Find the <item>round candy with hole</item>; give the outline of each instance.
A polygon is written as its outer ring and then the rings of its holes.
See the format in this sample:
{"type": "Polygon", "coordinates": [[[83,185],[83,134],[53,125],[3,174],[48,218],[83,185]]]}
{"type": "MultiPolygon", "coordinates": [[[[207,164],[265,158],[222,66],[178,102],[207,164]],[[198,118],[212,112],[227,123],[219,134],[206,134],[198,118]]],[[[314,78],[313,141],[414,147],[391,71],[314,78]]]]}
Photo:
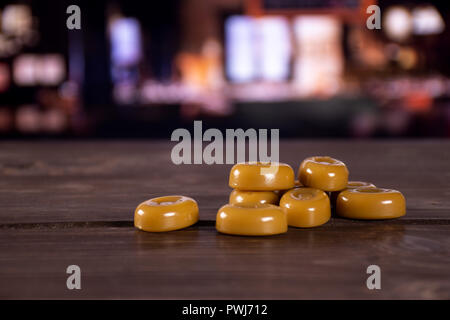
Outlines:
{"type": "Polygon", "coordinates": [[[346,166],[342,161],[326,156],[316,156],[314,157],[306,158],[301,164],[299,170],[299,180],[304,186],[319,189],[325,191],[337,191],[345,189],[348,181],[348,170],[346,166]]]}
{"type": "Polygon", "coordinates": [[[290,190],[283,195],[280,201],[280,206],[284,209],[287,214],[288,224],[290,226],[305,228],[316,227],[324,224],[329,221],[331,216],[330,201],[327,195],[324,191],[313,188],[302,187],[290,190]]]}
{"type": "MultiPolygon", "coordinates": [[[[377,187],[373,184],[369,182],[357,181],[349,181],[347,184],[346,188],[343,190],[359,188],[364,187],[372,188],[376,188],[377,187]]],[[[331,192],[330,196],[330,200],[332,205],[335,206],[337,198],[340,192],[344,191],[342,190],[338,191],[331,192]]]]}
{"type": "Polygon", "coordinates": [[[216,228],[219,232],[233,235],[256,236],[263,236],[274,235],[284,233],[287,231],[287,222],[286,215],[282,208],[269,204],[228,204],[221,207],[218,211],[216,218],[216,228]]]}
{"type": "Polygon", "coordinates": [[[237,190],[254,191],[272,191],[294,188],[294,171],[288,164],[280,163],[246,162],[248,163],[239,163],[233,166],[230,172],[229,181],[229,186],[237,190]]]}
{"type": "Polygon", "coordinates": [[[349,189],[341,192],[337,198],[336,207],[336,212],[339,216],[352,219],[375,220],[398,218],[406,214],[406,202],[402,193],[396,190],[370,187],[360,187],[362,188],[349,189]]]}
{"type": "Polygon", "coordinates": [[[176,230],[188,227],[196,223],[199,218],[199,211],[197,203],[194,199],[185,196],[173,195],[174,196],[169,196],[154,198],[146,201],[142,203],[136,208],[134,216],[134,224],[136,228],[150,232],[163,232],[176,230]]]}

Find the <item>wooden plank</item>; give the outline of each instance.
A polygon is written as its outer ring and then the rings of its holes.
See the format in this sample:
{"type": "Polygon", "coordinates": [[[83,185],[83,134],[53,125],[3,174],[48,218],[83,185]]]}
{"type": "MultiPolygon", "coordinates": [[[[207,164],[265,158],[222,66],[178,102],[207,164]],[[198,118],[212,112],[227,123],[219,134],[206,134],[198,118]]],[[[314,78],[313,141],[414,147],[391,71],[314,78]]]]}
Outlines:
{"type": "MultiPolygon", "coordinates": [[[[170,194],[183,194],[193,197],[199,202],[202,220],[214,220],[218,208],[227,202],[230,189],[227,184],[230,165],[174,165],[170,158],[171,147],[175,144],[164,141],[155,142],[137,141],[96,141],[92,142],[0,142],[0,224],[36,222],[81,221],[132,221],[134,209],[140,202],[152,197],[170,194]]],[[[450,219],[450,142],[445,140],[395,141],[309,141],[285,140],[280,143],[280,160],[291,164],[296,171],[302,159],[312,155],[331,155],[346,162],[350,170],[350,178],[354,180],[364,180],[372,182],[378,186],[399,189],[404,193],[407,199],[408,214],[404,219],[450,219]]]]}
{"type": "Polygon", "coordinates": [[[448,235],[450,227],[450,142],[435,140],[409,141],[282,141],[280,148],[281,160],[290,164],[296,169],[303,158],[312,155],[331,155],[346,162],[351,171],[351,179],[369,181],[383,187],[397,188],[406,195],[408,210],[407,216],[395,221],[361,222],[336,218],[322,227],[310,230],[290,229],[287,234],[268,238],[235,237],[218,234],[213,227],[217,208],[227,201],[230,190],[227,186],[228,172],[232,165],[173,165],[170,160],[171,144],[164,142],[56,142],[36,143],[0,142],[0,298],[180,298],[193,299],[250,298],[273,299],[328,298],[384,298],[450,298],[449,242],[448,235]],[[132,228],[133,210],[138,203],[148,198],[167,194],[184,194],[196,198],[200,205],[202,222],[183,231],[160,234],[143,233],[132,228]],[[65,286],[65,267],[76,263],[82,267],[82,291],[68,291],[65,286]],[[365,269],[370,263],[382,267],[382,291],[369,291],[365,285],[367,276],[365,269]]]}
{"type": "Polygon", "coordinates": [[[338,221],[330,225],[310,230],[290,229],[287,234],[265,238],[228,236],[216,233],[213,226],[203,225],[169,233],[155,234],[142,232],[130,227],[92,227],[17,229],[2,229],[0,233],[0,299],[57,298],[77,298],[226,299],[304,299],[450,299],[450,243],[448,223],[417,224],[353,222],[338,221]],[[80,265],[82,290],[67,290],[65,269],[72,264],[80,265]],[[366,286],[366,268],[373,263],[381,267],[381,290],[368,290],[366,286]]]}

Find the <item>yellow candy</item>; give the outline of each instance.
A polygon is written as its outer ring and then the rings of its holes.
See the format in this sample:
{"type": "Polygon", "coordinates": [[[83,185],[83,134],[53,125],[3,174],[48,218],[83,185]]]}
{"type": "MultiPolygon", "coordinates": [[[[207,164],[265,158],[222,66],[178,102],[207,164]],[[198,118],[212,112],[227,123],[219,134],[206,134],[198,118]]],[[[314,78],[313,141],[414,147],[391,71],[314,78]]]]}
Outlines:
{"type": "Polygon", "coordinates": [[[175,195],[176,196],[168,196],[150,199],[142,203],[136,208],[134,218],[134,225],[139,229],[151,232],[162,232],[176,230],[188,227],[197,222],[199,218],[199,211],[197,203],[194,199],[188,197],[175,195]]]}
{"type": "Polygon", "coordinates": [[[272,191],[294,188],[294,171],[288,164],[280,163],[272,163],[250,162],[248,163],[240,163],[233,166],[230,173],[229,182],[229,186],[235,189],[249,191],[272,191]]]}
{"type": "Polygon", "coordinates": [[[249,204],[258,203],[262,204],[266,203],[269,204],[274,204],[278,205],[279,200],[279,196],[273,191],[247,191],[233,190],[230,195],[229,202],[231,204],[240,204],[238,203],[249,204]]]}
{"type": "Polygon", "coordinates": [[[342,217],[356,219],[372,220],[385,219],[391,219],[400,217],[406,214],[406,204],[404,196],[399,191],[390,189],[367,187],[360,187],[362,188],[350,189],[341,192],[337,198],[336,209],[337,214],[342,217]]]}
{"type": "MultiPolygon", "coordinates": [[[[346,188],[343,190],[359,188],[362,187],[366,187],[375,188],[377,187],[373,184],[368,182],[358,181],[349,181],[347,184],[346,188]]],[[[332,205],[335,206],[339,193],[344,190],[332,192],[331,191],[330,200],[332,205]]]]}
{"type": "Polygon", "coordinates": [[[319,226],[326,223],[331,218],[330,202],[326,193],[320,190],[312,188],[302,188],[293,189],[285,193],[280,200],[280,207],[284,208],[284,209],[287,214],[288,224],[290,226],[306,228],[319,226]]]}
{"type": "Polygon", "coordinates": [[[319,189],[325,191],[338,191],[343,189],[346,187],[348,180],[348,171],[344,163],[339,160],[324,156],[317,156],[305,159],[301,164],[299,170],[299,181],[305,186],[319,189]]]}
{"type": "Polygon", "coordinates": [[[220,208],[218,211],[216,219],[216,228],[219,232],[227,234],[253,236],[264,236],[285,233],[287,230],[287,221],[285,212],[280,207],[269,204],[227,204],[220,208]]]}

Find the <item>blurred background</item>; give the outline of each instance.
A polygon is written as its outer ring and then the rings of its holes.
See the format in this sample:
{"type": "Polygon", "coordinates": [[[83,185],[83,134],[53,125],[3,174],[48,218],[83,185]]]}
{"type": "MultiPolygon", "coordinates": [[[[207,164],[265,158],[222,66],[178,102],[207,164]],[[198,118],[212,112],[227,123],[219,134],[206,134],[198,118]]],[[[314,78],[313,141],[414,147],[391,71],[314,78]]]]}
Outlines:
{"type": "Polygon", "coordinates": [[[192,128],[193,120],[203,120],[203,127],[228,128],[279,128],[282,137],[450,137],[450,3],[442,1],[274,0],[184,0],[144,1],[122,0],[63,0],[15,1],[1,0],[0,5],[0,139],[46,138],[85,138],[170,137],[172,130],[179,127],[192,128]],[[365,8],[376,3],[381,9],[381,30],[370,30],[365,26],[369,15],[365,8]],[[65,26],[69,15],[65,10],[74,3],[81,8],[81,30],[70,30],[65,26]]]}

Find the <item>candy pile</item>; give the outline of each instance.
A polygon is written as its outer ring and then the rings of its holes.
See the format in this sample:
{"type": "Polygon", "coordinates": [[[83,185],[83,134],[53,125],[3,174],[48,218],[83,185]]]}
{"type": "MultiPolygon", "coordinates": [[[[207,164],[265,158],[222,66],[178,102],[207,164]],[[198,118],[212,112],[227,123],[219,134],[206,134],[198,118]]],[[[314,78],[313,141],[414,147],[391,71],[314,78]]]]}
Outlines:
{"type": "MultiPolygon", "coordinates": [[[[405,199],[399,191],[389,189],[377,188],[372,183],[357,181],[348,181],[349,170],[342,161],[327,156],[318,156],[305,159],[299,167],[298,180],[295,180],[294,171],[287,163],[270,163],[252,162],[235,164],[230,172],[229,186],[235,189],[230,193],[229,203],[219,209],[216,218],[216,229],[221,233],[238,235],[261,236],[278,234],[286,232],[289,226],[303,228],[310,228],[325,224],[331,218],[331,210],[333,206],[337,215],[345,218],[373,220],[398,218],[406,214],[405,199]]],[[[135,226],[141,230],[157,232],[175,230],[187,227],[198,221],[198,207],[194,199],[181,196],[168,196],[149,200],[139,205],[135,212],[135,226]]]]}

